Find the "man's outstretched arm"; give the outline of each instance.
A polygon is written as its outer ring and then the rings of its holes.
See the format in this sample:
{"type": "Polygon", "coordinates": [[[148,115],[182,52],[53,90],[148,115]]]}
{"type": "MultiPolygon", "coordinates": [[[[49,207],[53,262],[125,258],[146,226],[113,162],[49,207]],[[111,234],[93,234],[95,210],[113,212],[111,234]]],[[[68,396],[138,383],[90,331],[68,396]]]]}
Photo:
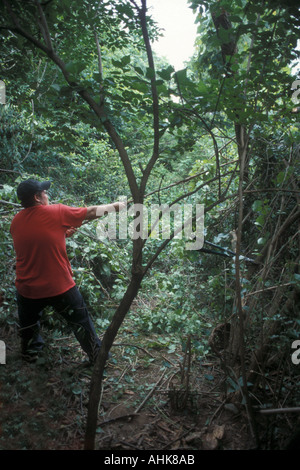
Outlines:
{"type": "Polygon", "coordinates": [[[91,206],[87,207],[87,213],[85,219],[86,220],[93,220],[100,217],[112,212],[118,212],[126,208],[126,204],[122,202],[114,202],[114,203],[103,205],[95,206],[91,206]]]}

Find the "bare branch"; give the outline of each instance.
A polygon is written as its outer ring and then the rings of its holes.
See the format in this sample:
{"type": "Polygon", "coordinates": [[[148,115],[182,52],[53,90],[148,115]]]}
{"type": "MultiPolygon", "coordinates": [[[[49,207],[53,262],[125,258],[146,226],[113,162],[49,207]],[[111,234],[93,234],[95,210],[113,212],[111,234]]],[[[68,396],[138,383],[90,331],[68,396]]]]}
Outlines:
{"type": "Polygon", "coordinates": [[[206,129],[210,135],[213,141],[214,148],[215,152],[216,164],[216,173],[219,177],[218,181],[219,185],[219,197],[221,197],[221,183],[220,166],[219,151],[217,142],[214,134],[211,129],[206,122],[202,117],[196,110],[192,109],[187,111],[197,117],[203,124],[206,129]]]}
{"type": "MultiPolygon", "coordinates": [[[[148,262],[144,270],[144,277],[147,272],[152,266],[160,254],[174,237],[177,234],[173,232],[170,236],[170,238],[166,239],[158,248],[154,255],[152,257],[148,262]]],[[[236,194],[232,195],[231,195],[226,198],[222,197],[223,198],[219,199],[204,209],[205,214],[206,213],[210,211],[219,204],[232,197],[236,197],[236,194]]],[[[216,177],[213,179],[217,179],[216,177]]]]}
{"type": "MultiPolygon", "coordinates": [[[[207,173],[207,170],[205,170],[183,179],[166,186],[161,188],[161,187],[146,194],[145,198],[158,192],[160,192],[171,188],[179,185],[187,183],[207,173]]],[[[229,162],[220,165],[220,167],[228,166],[230,164],[238,163],[238,160],[234,160],[229,162]]],[[[234,171],[231,178],[234,177],[235,172],[234,171]]],[[[225,191],[225,195],[226,193],[228,189],[226,189],[225,191]]],[[[226,175],[222,175],[221,177],[225,176],[226,175]]]]}
{"type": "Polygon", "coordinates": [[[149,37],[148,33],[146,15],[147,9],[146,4],[146,0],[142,0],[142,8],[138,10],[141,26],[143,36],[147,55],[149,68],[152,70],[151,83],[151,88],[153,104],[153,128],[154,132],[153,153],[144,171],[140,186],[141,199],[143,199],[147,182],[150,175],[151,171],[157,160],[159,156],[159,105],[157,89],[155,84],[156,80],[155,66],[149,37]]]}
{"type": "Polygon", "coordinates": [[[37,7],[39,15],[38,22],[41,31],[44,38],[45,43],[48,49],[51,51],[53,50],[52,42],[47,22],[43,9],[39,1],[35,0],[35,3],[37,7]]]}

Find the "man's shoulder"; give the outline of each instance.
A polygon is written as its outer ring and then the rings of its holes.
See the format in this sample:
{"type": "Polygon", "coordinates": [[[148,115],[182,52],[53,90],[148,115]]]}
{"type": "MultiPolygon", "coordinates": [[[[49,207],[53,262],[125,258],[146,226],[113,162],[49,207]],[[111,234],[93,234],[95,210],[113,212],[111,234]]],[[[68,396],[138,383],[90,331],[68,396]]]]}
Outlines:
{"type": "Polygon", "coordinates": [[[42,211],[57,212],[59,212],[61,204],[53,204],[51,205],[39,205],[27,208],[25,208],[21,209],[17,214],[16,213],[12,220],[12,224],[38,214],[42,211]]]}
{"type": "Polygon", "coordinates": [[[54,213],[59,213],[63,211],[67,211],[71,209],[71,207],[61,203],[57,203],[53,204],[45,205],[38,206],[42,208],[42,210],[47,211],[54,213]]]}
{"type": "Polygon", "coordinates": [[[55,212],[56,211],[60,211],[60,209],[62,205],[63,204],[57,203],[55,204],[51,204],[43,206],[39,206],[44,208],[44,210],[47,210],[55,212]]]}

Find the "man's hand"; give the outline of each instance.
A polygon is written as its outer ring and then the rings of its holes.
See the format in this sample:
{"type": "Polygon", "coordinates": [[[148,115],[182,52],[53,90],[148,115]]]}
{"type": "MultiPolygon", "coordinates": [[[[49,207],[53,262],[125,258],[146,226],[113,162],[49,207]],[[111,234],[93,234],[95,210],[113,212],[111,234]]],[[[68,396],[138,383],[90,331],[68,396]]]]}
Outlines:
{"type": "Polygon", "coordinates": [[[112,204],[114,205],[116,211],[119,212],[127,207],[127,203],[123,202],[117,202],[112,204]]]}
{"type": "Polygon", "coordinates": [[[66,230],[65,235],[67,238],[72,236],[77,230],[75,227],[70,227],[70,228],[66,230]]]}

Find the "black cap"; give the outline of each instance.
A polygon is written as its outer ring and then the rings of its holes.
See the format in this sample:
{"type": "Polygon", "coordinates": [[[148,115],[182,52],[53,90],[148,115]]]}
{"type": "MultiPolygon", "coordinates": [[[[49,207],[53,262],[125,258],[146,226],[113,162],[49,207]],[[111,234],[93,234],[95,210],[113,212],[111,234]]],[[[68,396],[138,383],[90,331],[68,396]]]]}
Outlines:
{"type": "Polygon", "coordinates": [[[36,180],[32,179],[27,180],[20,183],[17,189],[17,194],[18,198],[22,201],[26,201],[32,197],[37,193],[46,190],[48,190],[52,182],[48,181],[40,182],[36,180]]]}

